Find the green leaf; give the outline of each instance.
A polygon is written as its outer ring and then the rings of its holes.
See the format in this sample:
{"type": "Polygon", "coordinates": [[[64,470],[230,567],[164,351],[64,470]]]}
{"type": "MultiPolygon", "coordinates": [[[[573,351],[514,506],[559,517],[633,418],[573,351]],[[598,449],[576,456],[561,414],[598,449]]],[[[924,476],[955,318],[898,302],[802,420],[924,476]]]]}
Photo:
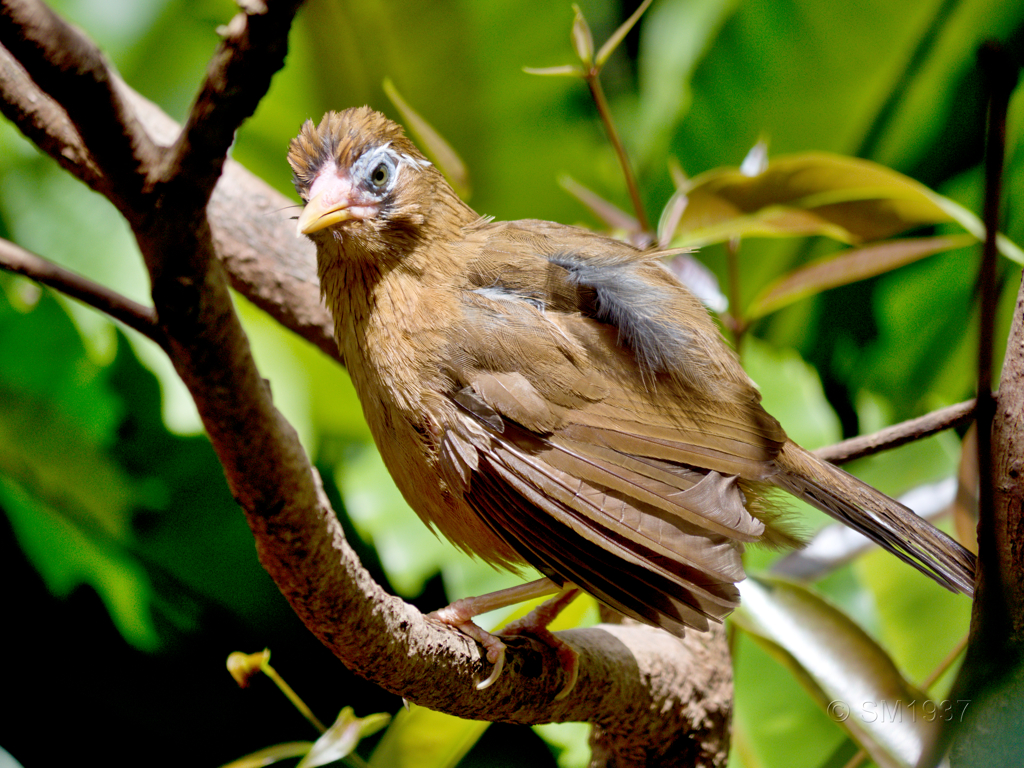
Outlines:
{"type": "Polygon", "coordinates": [[[586,73],[581,69],[574,65],[561,65],[557,66],[542,68],[522,67],[524,73],[543,76],[562,76],[583,77],[586,73]]]}
{"type": "Polygon", "coordinates": [[[573,8],[575,13],[572,29],[572,39],[575,51],[586,68],[591,67],[594,61],[594,40],[588,24],[579,6],[574,4],[573,8]]]}
{"type": "Polygon", "coordinates": [[[429,122],[413,109],[401,95],[390,78],[385,78],[383,82],[383,90],[402,115],[403,121],[417,143],[443,174],[462,199],[468,200],[471,195],[469,172],[464,162],[454,149],[429,122]]]}
{"type": "Polygon", "coordinates": [[[741,585],[742,604],[733,617],[736,624],[751,635],[790,670],[828,714],[883,768],[914,766],[933,736],[939,717],[929,708],[926,695],[905,680],[885,651],[842,612],[806,588],[781,579],[749,576],[741,585]]]}
{"type": "Polygon", "coordinates": [[[951,221],[953,217],[935,201],[935,194],[914,180],[872,162],[823,152],[811,152],[775,158],[770,161],[766,171],[756,176],[747,176],[737,168],[723,168],[709,171],[692,179],[684,189],[689,201],[677,228],[675,242],[682,245],[699,245],[724,241],[733,237],[784,237],[822,235],[847,243],[860,243],[882,239],[919,226],[951,221]]]}
{"type": "Polygon", "coordinates": [[[653,0],[644,0],[632,15],[622,24],[617,29],[601,47],[596,55],[595,62],[598,67],[602,67],[610,56],[637,22],[650,5],[653,0]]]}
{"type": "Polygon", "coordinates": [[[224,765],[220,768],[261,768],[268,765],[306,755],[313,746],[313,742],[305,741],[297,741],[279,744],[256,751],[224,765]]]}
{"type": "Polygon", "coordinates": [[[844,251],[816,260],[773,281],[754,299],[746,313],[748,319],[760,318],[794,302],[839,286],[845,285],[887,272],[930,255],[970,245],[976,241],[972,235],[904,239],[880,242],[844,251]]]}
{"type": "Polygon", "coordinates": [[[343,759],[352,753],[362,739],[375,733],[387,725],[392,717],[386,713],[376,713],[363,718],[357,718],[352,707],[344,707],[335,721],[315,742],[296,768],[316,768],[343,759]]]}
{"type": "Polygon", "coordinates": [[[400,710],[374,751],[369,762],[371,768],[452,768],[465,756],[486,730],[491,723],[480,721],[466,720],[413,705],[408,709],[400,710]]]}

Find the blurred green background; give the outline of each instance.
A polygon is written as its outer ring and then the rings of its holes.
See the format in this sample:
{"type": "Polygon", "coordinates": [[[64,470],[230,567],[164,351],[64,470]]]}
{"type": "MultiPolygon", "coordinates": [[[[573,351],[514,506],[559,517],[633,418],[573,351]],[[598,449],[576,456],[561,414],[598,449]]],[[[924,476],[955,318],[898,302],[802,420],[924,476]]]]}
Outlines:
{"type": "MultiPolygon", "coordinates": [[[[0,744],[26,766],[70,763],[88,756],[113,764],[217,765],[268,744],[316,736],[264,678],[241,692],[223,669],[228,652],[271,647],[277,667],[324,720],[348,704],[360,715],[400,709],[401,703],[342,668],[301,626],[256,561],[252,539],[182,387],[155,346],[83,307],[19,278],[0,272],[0,561],[5,591],[0,601],[7,715],[0,720],[0,744]]],[[[602,79],[653,219],[671,194],[670,157],[690,175],[739,162],[760,138],[774,155],[819,149],[873,159],[911,176],[980,213],[984,99],[974,53],[988,37],[1024,50],[1024,4],[999,0],[889,2],[657,0],[610,61],[602,79]]],[[[571,6],[542,0],[465,0],[448,2],[311,0],[298,15],[287,62],[254,117],[240,130],[232,156],[294,199],[284,152],[304,119],[364,102],[398,117],[381,88],[385,77],[459,152],[471,171],[474,208],[499,219],[530,217],[600,226],[557,182],[566,173],[626,210],[629,204],[620,172],[584,85],[578,79],[528,76],[521,69],[572,63],[571,6]]],[[[743,360],[792,437],[810,449],[971,397],[974,357],[976,249],[950,252],[792,306],[755,324],[743,360]]],[[[344,371],[239,298],[260,370],[318,466],[353,541],[377,578],[427,611],[455,597],[510,583],[434,539],[403,504],[378,460],[344,371]]],[[[148,283],[129,230],[111,206],[58,169],[5,122],[0,124],[0,236],[147,303],[148,283]]],[[[234,6],[226,0],[62,0],[50,4],[98,42],[131,86],[182,121],[234,6]]],[[[912,681],[923,680],[968,628],[969,605],[877,552],[833,573],[819,586],[882,643],[912,681]]],[[[737,645],[736,766],[816,766],[852,755],[851,744],[784,668],[741,633],[737,645]]],[[[585,728],[542,729],[551,746],[527,728],[490,727],[463,765],[585,765],[585,728]]],[[[947,434],[855,466],[859,474],[893,495],[955,473],[960,439],[947,434]]],[[[741,305],[770,279],[838,245],[821,240],[748,240],[741,247],[741,305]]],[[[1024,96],[1011,101],[1003,230],[1018,243],[1024,241],[1024,96]]],[[[589,0],[581,4],[599,45],[638,3],[589,0]]],[[[1021,269],[1003,261],[999,340],[1004,340],[1021,269]]],[[[724,248],[711,246],[699,256],[725,283],[724,248]]],[[[777,554],[754,552],[750,563],[762,568],[777,554]]]]}

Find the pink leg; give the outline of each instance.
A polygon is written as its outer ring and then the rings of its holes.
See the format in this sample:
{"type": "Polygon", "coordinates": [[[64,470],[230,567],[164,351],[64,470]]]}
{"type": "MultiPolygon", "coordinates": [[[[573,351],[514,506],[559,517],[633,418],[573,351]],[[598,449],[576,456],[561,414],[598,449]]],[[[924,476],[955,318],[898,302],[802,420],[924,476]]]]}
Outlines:
{"type": "Polygon", "coordinates": [[[579,668],[579,658],[577,652],[548,629],[548,625],[579,595],[580,591],[577,587],[569,587],[531,611],[529,614],[505,626],[499,633],[504,636],[523,634],[529,634],[541,640],[555,651],[560,664],[567,676],[566,682],[556,696],[556,700],[564,699],[573,689],[578,678],[579,668]]]}
{"type": "Polygon", "coordinates": [[[542,579],[478,597],[463,598],[427,616],[456,628],[479,643],[485,648],[487,660],[495,666],[488,678],[477,684],[478,690],[488,687],[499,677],[504,664],[505,644],[496,636],[478,627],[471,619],[479,614],[557,592],[557,596],[534,609],[531,613],[501,630],[501,635],[532,634],[555,649],[562,665],[568,672],[570,682],[559,695],[560,699],[571,690],[578,674],[578,661],[575,651],[547,630],[547,626],[578,593],[578,588],[562,589],[548,579],[542,579]]]}

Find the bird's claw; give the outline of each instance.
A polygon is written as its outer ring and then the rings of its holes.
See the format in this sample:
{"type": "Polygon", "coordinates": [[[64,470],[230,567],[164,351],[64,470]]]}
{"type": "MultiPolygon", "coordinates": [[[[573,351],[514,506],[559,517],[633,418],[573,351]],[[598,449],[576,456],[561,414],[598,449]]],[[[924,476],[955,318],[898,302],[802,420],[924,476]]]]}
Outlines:
{"type": "MultiPolygon", "coordinates": [[[[579,592],[575,589],[567,589],[554,598],[537,607],[526,616],[509,624],[499,632],[503,636],[530,635],[553,650],[565,675],[565,682],[554,699],[559,700],[566,698],[576,685],[579,673],[579,661],[577,651],[546,628],[557,615],[579,592]]],[[[428,615],[429,618],[455,628],[484,647],[486,660],[492,664],[493,668],[487,678],[476,683],[476,690],[483,690],[491,686],[500,676],[505,664],[506,645],[499,637],[481,628],[472,621],[472,616],[477,615],[472,608],[475,598],[453,603],[428,615]]]]}
{"type": "Polygon", "coordinates": [[[504,667],[505,659],[505,645],[497,637],[491,636],[501,647],[497,651],[494,658],[492,658],[492,649],[488,649],[486,657],[493,664],[493,668],[489,676],[485,679],[476,683],[476,690],[483,690],[489,687],[499,678],[504,667]]]}

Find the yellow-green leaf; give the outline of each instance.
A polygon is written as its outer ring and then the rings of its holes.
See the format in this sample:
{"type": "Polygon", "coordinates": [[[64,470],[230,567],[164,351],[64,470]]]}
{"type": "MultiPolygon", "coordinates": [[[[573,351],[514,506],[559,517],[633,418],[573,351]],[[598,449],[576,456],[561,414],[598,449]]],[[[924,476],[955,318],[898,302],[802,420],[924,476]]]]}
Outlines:
{"type": "Polygon", "coordinates": [[[851,244],[879,240],[919,226],[951,221],[953,217],[936,199],[936,195],[923,185],[890,169],[869,161],[822,152],[812,152],[776,158],[770,161],[765,172],[749,177],[736,168],[723,168],[709,171],[690,180],[684,188],[689,202],[676,231],[676,243],[688,245],[698,245],[722,241],[732,237],[822,235],[851,244]]]}
{"type": "Polygon", "coordinates": [[[616,30],[601,47],[596,55],[595,62],[599,68],[602,66],[651,4],[652,0],[645,0],[630,17],[621,25],[616,30]]]}
{"type": "Polygon", "coordinates": [[[287,760],[307,755],[314,742],[304,741],[282,743],[256,751],[222,766],[220,768],[261,768],[283,760],[287,760]]]}
{"type": "Polygon", "coordinates": [[[453,768],[480,738],[489,725],[489,722],[466,720],[413,705],[410,709],[400,711],[374,751],[369,762],[371,768],[453,768]]]}
{"type": "Polygon", "coordinates": [[[313,768],[335,762],[351,754],[362,739],[378,731],[390,722],[391,716],[387,713],[376,713],[363,718],[356,717],[351,707],[343,708],[335,722],[319,737],[296,768],[313,768]]]}
{"type": "Polygon", "coordinates": [[[529,74],[545,76],[564,76],[583,77],[585,74],[582,69],[574,65],[561,65],[551,67],[541,68],[523,67],[523,71],[529,74]]]}
{"type": "Polygon", "coordinates": [[[586,67],[590,67],[593,63],[594,59],[594,43],[592,34],[583,14],[579,6],[574,4],[573,7],[575,14],[572,30],[572,37],[574,48],[581,61],[586,67]]]}

